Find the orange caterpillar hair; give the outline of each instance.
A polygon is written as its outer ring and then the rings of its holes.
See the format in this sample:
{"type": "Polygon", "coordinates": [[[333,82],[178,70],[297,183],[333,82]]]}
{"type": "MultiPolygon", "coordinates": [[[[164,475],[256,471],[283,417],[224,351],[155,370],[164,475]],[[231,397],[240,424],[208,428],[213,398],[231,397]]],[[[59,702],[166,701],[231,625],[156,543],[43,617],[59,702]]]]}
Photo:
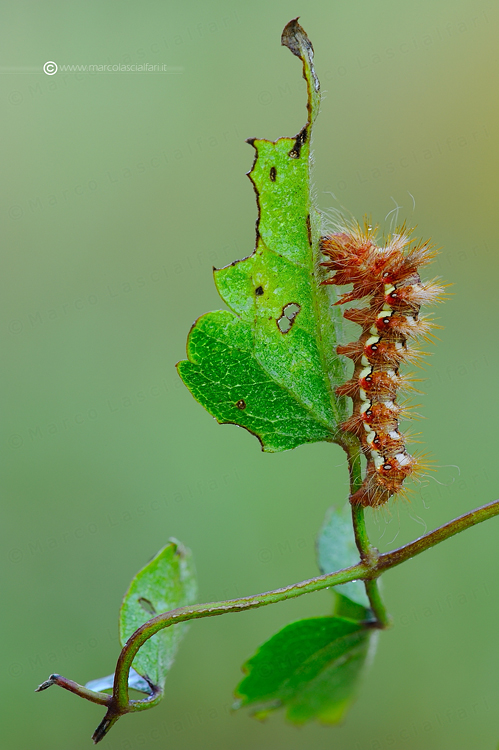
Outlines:
{"type": "Polygon", "coordinates": [[[390,496],[403,491],[403,481],[417,470],[417,460],[406,452],[404,435],[398,429],[402,408],[397,402],[397,390],[409,387],[409,377],[398,374],[400,364],[417,359],[422,355],[409,340],[427,336],[432,324],[428,319],[418,317],[421,305],[441,300],[443,288],[434,282],[421,282],[418,269],[432,261],[436,252],[429,243],[415,244],[404,226],[381,247],[376,244],[375,228],[353,224],[347,228],[322,238],[321,250],[328,260],[321,264],[335,273],[322,284],[353,284],[352,290],[342,295],[336,304],[366,299],[368,307],[347,309],[344,313],[345,318],[361,326],[362,332],[358,341],[337,347],[337,352],[353,360],[355,369],[351,379],[337,388],[338,395],[347,395],[353,400],[353,415],[341,425],[342,430],[355,434],[360,440],[367,462],[366,474],[362,487],[349,498],[352,504],[377,507],[387,502],[390,496]]]}

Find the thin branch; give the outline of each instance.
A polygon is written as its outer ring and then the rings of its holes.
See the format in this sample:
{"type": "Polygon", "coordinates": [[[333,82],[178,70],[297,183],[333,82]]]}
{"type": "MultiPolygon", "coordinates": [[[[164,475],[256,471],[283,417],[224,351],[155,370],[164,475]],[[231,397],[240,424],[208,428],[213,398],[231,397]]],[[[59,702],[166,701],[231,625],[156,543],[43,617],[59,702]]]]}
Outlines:
{"type": "MultiPolygon", "coordinates": [[[[94,735],[94,742],[99,742],[118,718],[128,712],[147,709],[158,702],[160,695],[155,693],[150,699],[139,701],[128,701],[128,674],[134,658],[141,646],[153,635],[163,629],[179,622],[254,609],[354,580],[360,579],[365,580],[372,605],[379,593],[373,585],[379,575],[466,529],[491,518],[499,514],[499,499],[461,516],[411,542],[394,551],[376,555],[349,568],[307,580],[282,588],[254,596],[231,600],[183,607],[161,614],[150,620],[133,633],[121,651],[116,667],[113,696],[95,692],[59,675],[53,675],[36,689],[41,692],[55,683],[85,699],[108,706],[108,712],[94,735]]],[[[381,627],[386,627],[388,620],[383,606],[377,608],[377,618],[381,627]]]]}
{"type": "Polygon", "coordinates": [[[382,629],[385,629],[391,626],[391,620],[380,594],[377,578],[363,580],[372,611],[375,616],[376,620],[371,623],[371,627],[382,629]]]}
{"type": "MultiPolygon", "coordinates": [[[[362,484],[362,473],[360,444],[357,438],[351,433],[344,433],[342,440],[342,446],[346,453],[348,462],[350,481],[350,496],[354,495],[360,488],[362,484]]],[[[365,522],[364,507],[357,505],[352,505],[352,520],[356,544],[362,561],[370,560],[372,557],[377,555],[377,551],[371,545],[369,541],[365,522]]]]}
{"type": "Polygon", "coordinates": [[[246,611],[300,596],[315,591],[368,576],[371,570],[362,562],[358,565],[339,571],[300,582],[287,587],[244,598],[186,606],[158,615],[147,622],[132,634],[122,650],[116,666],[113,696],[117,710],[124,713],[128,706],[128,673],[136,654],[142,645],[153,635],[163,629],[177,623],[193,619],[216,616],[232,612],[246,611]]]}
{"type": "MultiPolygon", "coordinates": [[[[362,477],[361,454],[360,444],[357,438],[351,433],[345,433],[342,437],[342,446],[346,453],[348,462],[350,481],[350,496],[354,495],[360,488],[363,481],[362,477]]],[[[368,560],[377,555],[377,551],[372,547],[369,541],[366,526],[364,513],[365,509],[359,505],[352,505],[352,520],[356,544],[362,561],[368,560]]]]}
{"type": "Polygon", "coordinates": [[[493,502],[469,512],[426,534],[414,541],[392,552],[381,554],[369,561],[365,561],[346,569],[314,578],[283,588],[244,598],[196,605],[180,608],[161,614],[150,620],[133,633],[122,650],[117,663],[113,696],[114,710],[119,713],[125,713],[129,710],[128,691],[128,673],[136,654],[142,645],[153,635],[163,629],[177,623],[193,619],[216,616],[232,612],[240,612],[265,606],[357,579],[370,580],[376,579],[381,573],[400,564],[431,547],[464,530],[499,514],[499,499],[493,502]]]}
{"type": "MultiPolygon", "coordinates": [[[[352,521],[356,545],[362,562],[366,563],[372,567],[380,556],[378,550],[371,545],[367,532],[364,507],[357,505],[351,505],[352,521]]],[[[362,485],[362,474],[360,457],[361,453],[358,439],[347,432],[344,437],[344,448],[347,454],[350,478],[350,495],[352,496],[362,485]]],[[[375,619],[371,626],[383,629],[389,627],[390,619],[380,593],[377,580],[374,578],[364,581],[366,593],[375,619]]]]}
{"type": "Polygon", "coordinates": [[[365,520],[365,508],[359,505],[351,505],[352,514],[352,518],[355,540],[360,557],[362,561],[371,561],[372,559],[377,557],[375,550],[370,543],[368,538],[365,520]]]}
{"type": "Polygon", "coordinates": [[[96,729],[92,735],[92,739],[95,744],[99,743],[106,735],[114,724],[120,718],[120,714],[115,714],[109,709],[105,716],[96,729]]]}
{"type": "Polygon", "coordinates": [[[380,555],[377,564],[377,569],[381,572],[400,564],[445,540],[477,524],[487,520],[499,514],[499,499],[466,513],[411,542],[391,552],[380,555]]]}
{"type": "Polygon", "coordinates": [[[45,690],[53,685],[57,685],[87,700],[102,705],[110,706],[112,703],[112,696],[106,693],[93,691],[75,682],[57,674],[52,674],[49,678],[35,689],[35,692],[40,692],[45,690]]]}

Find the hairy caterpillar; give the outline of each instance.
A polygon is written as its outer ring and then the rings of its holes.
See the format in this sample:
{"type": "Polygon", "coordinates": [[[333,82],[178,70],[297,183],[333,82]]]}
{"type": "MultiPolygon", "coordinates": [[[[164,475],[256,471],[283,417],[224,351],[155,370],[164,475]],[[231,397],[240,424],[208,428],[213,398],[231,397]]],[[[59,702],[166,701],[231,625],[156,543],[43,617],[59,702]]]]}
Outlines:
{"type": "Polygon", "coordinates": [[[392,235],[382,247],[376,245],[376,231],[366,223],[363,228],[356,223],[321,239],[321,251],[329,259],[321,264],[335,274],[321,283],[339,285],[352,284],[352,290],[342,295],[336,305],[362,299],[369,303],[367,307],[346,309],[344,318],[361,326],[362,332],[358,341],[336,347],[338,352],[354,361],[354,373],[351,379],[337,388],[337,394],[352,397],[354,414],[341,425],[342,429],[358,436],[367,459],[366,476],[360,489],[351,496],[351,504],[377,507],[387,502],[390,496],[403,491],[403,481],[418,469],[418,460],[406,452],[404,435],[399,431],[399,420],[404,410],[397,402],[397,391],[409,388],[410,378],[399,373],[400,364],[420,359],[422,354],[410,340],[427,337],[433,323],[419,315],[421,305],[440,300],[444,289],[434,281],[422,283],[418,269],[434,260],[435,251],[429,242],[414,244],[405,226],[392,235]]]}

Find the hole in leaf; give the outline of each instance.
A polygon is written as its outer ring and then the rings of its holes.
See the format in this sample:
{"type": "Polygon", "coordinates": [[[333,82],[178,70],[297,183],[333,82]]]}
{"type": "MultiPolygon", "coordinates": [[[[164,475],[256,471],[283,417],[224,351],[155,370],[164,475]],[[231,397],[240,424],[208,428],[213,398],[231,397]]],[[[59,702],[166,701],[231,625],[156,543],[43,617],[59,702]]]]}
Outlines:
{"type": "Polygon", "coordinates": [[[264,291],[262,286],[260,286],[255,289],[255,295],[260,296],[264,294],[264,291]]]}
{"type": "Polygon", "coordinates": [[[281,333],[285,334],[288,333],[292,326],[292,322],[287,318],[286,317],[282,317],[277,320],[277,325],[281,333]]]}
{"type": "Polygon", "coordinates": [[[156,611],[151,601],[143,597],[139,597],[138,602],[145,611],[149,614],[153,616],[157,615],[156,614],[156,611]]]}
{"type": "Polygon", "coordinates": [[[291,328],[295,321],[296,317],[301,310],[301,306],[297,303],[289,303],[283,307],[281,317],[276,321],[279,329],[281,333],[285,334],[289,332],[291,328]]]}
{"type": "Polygon", "coordinates": [[[275,182],[276,178],[276,169],[273,165],[273,167],[271,167],[269,176],[271,181],[274,182],[275,182]]]}

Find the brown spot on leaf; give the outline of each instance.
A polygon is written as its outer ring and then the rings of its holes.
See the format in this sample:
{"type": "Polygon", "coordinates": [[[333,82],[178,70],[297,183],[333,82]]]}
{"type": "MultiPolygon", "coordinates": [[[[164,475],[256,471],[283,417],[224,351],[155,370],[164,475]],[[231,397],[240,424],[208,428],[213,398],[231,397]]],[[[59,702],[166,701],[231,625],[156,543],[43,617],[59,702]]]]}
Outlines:
{"type": "Polygon", "coordinates": [[[310,214],[307,215],[306,224],[308,237],[308,241],[310,246],[312,245],[312,241],[311,224],[310,214]]]}
{"type": "Polygon", "coordinates": [[[295,143],[292,149],[288,153],[289,158],[299,158],[301,154],[301,149],[303,145],[307,142],[308,134],[307,126],[305,126],[296,137],[295,143]]]}
{"type": "Polygon", "coordinates": [[[262,286],[258,286],[255,290],[255,294],[256,296],[260,296],[264,294],[264,291],[262,286]]]}
{"type": "Polygon", "coordinates": [[[276,178],[276,169],[273,165],[273,167],[271,167],[269,177],[272,182],[275,182],[276,178]]]}
{"type": "Polygon", "coordinates": [[[242,399],[240,399],[236,404],[237,408],[241,410],[247,409],[246,408],[246,404],[244,400],[242,399]]]}

